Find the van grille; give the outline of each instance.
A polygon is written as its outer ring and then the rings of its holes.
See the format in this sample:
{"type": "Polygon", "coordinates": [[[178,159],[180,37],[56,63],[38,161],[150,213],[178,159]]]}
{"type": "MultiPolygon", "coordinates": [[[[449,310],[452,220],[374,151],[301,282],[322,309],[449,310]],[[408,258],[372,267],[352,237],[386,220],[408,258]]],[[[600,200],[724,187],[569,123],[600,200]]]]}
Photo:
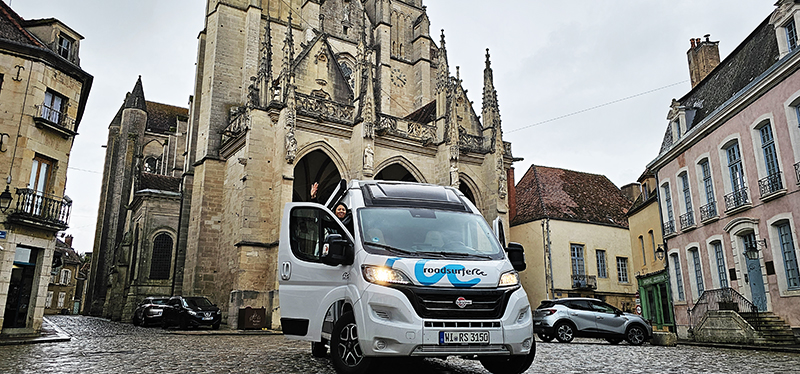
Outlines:
{"type": "Polygon", "coordinates": [[[414,307],[418,315],[423,318],[446,319],[497,319],[502,317],[510,296],[518,287],[503,289],[488,290],[472,289],[444,289],[412,287],[397,288],[404,293],[414,307]],[[466,300],[462,301],[463,308],[458,305],[457,300],[462,297],[466,300]]]}

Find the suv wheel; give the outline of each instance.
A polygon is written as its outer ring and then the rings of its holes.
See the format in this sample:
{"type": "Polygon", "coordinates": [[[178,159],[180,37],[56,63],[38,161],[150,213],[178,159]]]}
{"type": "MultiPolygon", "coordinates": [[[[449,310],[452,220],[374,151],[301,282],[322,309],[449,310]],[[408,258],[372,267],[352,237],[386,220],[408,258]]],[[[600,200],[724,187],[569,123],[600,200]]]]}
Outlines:
{"type": "Polygon", "coordinates": [[[566,322],[562,322],[557,324],[555,328],[556,339],[560,342],[567,343],[571,342],[574,338],[575,332],[574,327],[570,323],[566,322]]]}
{"type": "Polygon", "coordinates": [[[644,344],[646,334],[644,329],[640,326],[636,325],[632,325],[634,326],[629,327],[626,333],[626,339],[629,344],[638,346],[644,344]]]}
{"type": "Polygon", "coordinates": [[[544,342],[549,342],[553,340],[554,338],[554,336],[543,333],[538,333],[537,336],[544,342]]]}

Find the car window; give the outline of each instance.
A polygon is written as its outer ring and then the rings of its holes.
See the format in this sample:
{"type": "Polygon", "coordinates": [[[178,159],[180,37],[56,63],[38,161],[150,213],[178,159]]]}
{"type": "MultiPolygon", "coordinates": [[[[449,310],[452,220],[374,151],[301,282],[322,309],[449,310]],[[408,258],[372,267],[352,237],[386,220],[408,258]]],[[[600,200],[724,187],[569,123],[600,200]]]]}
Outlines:
{"type": "Polygon", "coordinates": [[[616,310],[615,308],[605,303],[601,302],[592,302],[592,306],[593,310],[604,313],[613,314],[615,314],[616,310]]]}
{"type": "Polygon", "coordinates": [[[556,304],[552,301],[542,301],[540,305],[536,308],[539,309],[550,308],[554,306],[556,304]]]}
{"type": "Polygon", "coordinates": [[[212,306],[211,302],[207,299],[203,297],[198,297],[200,298],[186,298],[184,302],[186,306],[191,307],[199,307],[212,306]]]}
{"type": "Polygon", "coordinates": [[[163,305],[165,305],[167,303],[167,299],[154,299],[153,301],[152,299],[152,304],[163,305]]]}
{"type": "Polygon", "coordinates": [[[587,311],[592,310],[589,306],[588,302],[584,300],[570,300],[572,301],[568,301],[564,304],[571,309],[579,310],[583,310],[587,311]]]}

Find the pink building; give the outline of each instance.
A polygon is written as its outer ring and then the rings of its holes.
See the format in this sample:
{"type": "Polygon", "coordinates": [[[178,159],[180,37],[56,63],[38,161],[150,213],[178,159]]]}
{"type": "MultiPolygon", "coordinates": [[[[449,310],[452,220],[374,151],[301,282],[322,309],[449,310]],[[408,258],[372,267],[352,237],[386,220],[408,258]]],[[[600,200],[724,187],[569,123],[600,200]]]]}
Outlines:
{"type": "Polygon", "coordinates": [[[776,10],[766,19],[728,56],[720,62],[717,43],[708,39],[692,39],[688,56],[693,88],[684,97],[673,101],[667,117],[669,123],[659,155],[648,167],[656,172],[661,213],[678,338],[689,338],[690,330],[708,310],[735,310],[746,321],[752,308],[776,315],[794,330],[795,335],[800,334],[800,275],[798,271],[798,224],[800,217],[800,60],[796,25],[800,24],[800,3],[783,0],[776,3],[776,10]]]}

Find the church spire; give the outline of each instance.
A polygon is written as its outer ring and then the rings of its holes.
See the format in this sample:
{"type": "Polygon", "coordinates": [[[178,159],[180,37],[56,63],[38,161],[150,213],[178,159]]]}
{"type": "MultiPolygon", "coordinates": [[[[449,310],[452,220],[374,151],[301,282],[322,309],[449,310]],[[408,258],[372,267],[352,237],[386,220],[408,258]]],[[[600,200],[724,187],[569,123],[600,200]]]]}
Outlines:
{"type": "Polygon", "coordinates": [[[143,89],[143,83],[142,85],[141,75],[139,75],[138,79],[131,93],[127,96],[124,104],[124,108],[127,109],[131,108],[140,109],[146,111],[146,107],[143,89]]]}
{"type": "Polygon", "coordinates": [[[493,72],[490,59],[489,49],[487,47],[486,52],[486,57],[484,73],[483,104],[483,112],[482,116],[484,119],[484,127],[494,127],[495,123],[486,123],[490,120],[499,120],[499,108],[497,100],[497,94],[493,82],[493,72]]]}
{"type": "Polygon", "coordinates": [[[282,77],[283,99],[286,100],[287,98],[290,86],[293,84],[292,79],[293,74],[292,70],[294,62],[294,49],[292,25],[292,13],[290,10],[288,17],[286,36],[284,42],[284,53],[282,67],[282,77]]]}

